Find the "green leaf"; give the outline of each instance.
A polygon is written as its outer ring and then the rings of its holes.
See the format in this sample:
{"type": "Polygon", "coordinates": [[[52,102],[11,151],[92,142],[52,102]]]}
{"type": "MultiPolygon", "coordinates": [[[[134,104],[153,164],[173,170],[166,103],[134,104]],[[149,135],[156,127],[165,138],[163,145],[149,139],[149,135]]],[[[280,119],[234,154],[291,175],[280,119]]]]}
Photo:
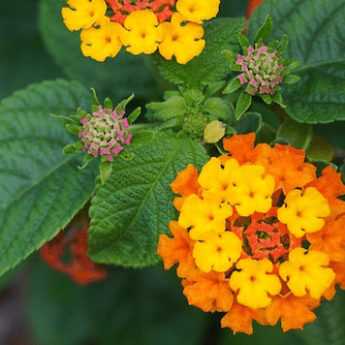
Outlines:
{"type": "Polygon", "coordinates": [[[235,113],[235,117],[238,121],[241,118],[250,107],[252,103],[252,96],[247,93],[243,92],[242,92],[239,97],[236,106],[235,113]]]}
{"type": "Polygon", "coordinates": [[[253,132],[258,132],[262,129],[263,122],[261,114],[252,112],[253,113],[247,113],[234,125],[235,129],[238,134],[243,134],[253,132]]]}
{"type": "Polygon", "coordinates": [[[222,53],[225,49],[230,49],[235,53],[239,51],[239,47],[237,38],[239,33],[243,28],[243,20],[238,18],[221,18],[213,21],[205,25],[206,29],[206,47],[202,54],[185,65],[181,65],[174,61],[168,61],[162,58],[157,59],[158,68],[164,78],[177,85],[184,85],[188,87],[200,88],[204,84],[225,79],[229,71],[228,61],[222,53]]]}
{"type": "Polygon", "coordinates": [[[135,56],[122,52],[114,59],[109,59],[103,63],[97,62],[83,56],[80,50],[80,32],[69,32],[62,22],[61,11],[62,7],[66,5],[66,0],[40,0],[40,16],[39,21],[41,33],[49,52],[68,77],[74,80],[79,80],[88,88],[95,88],[101,99],[109,95],[114,100],[126,97],[130,94],[135,93],[138,98],[149,98],[154,96],[157,92],[157,87],[153,77],[152,68],[148,57],[144,56],[135,56]]]}
{"type": "Polygon", "coordinates": [[[294,84],[300,81],[301,79],[301,77],[297,75],[289,75],[284,79],[284,83],[290,85],[294,84]]]}
{"type": "Polygon", "coordinates": [[[277,141],[281,141],[285,143],[289,144],[297,148],[301,148],[306,149],[308,148],[312,140],[313,136],[313,130],[312,126],[305,124],[297,123],[291,119],[287,118],[283,123],[278,130],[277,135],[277,141]]]}
{"type": "Polygon", "coordinates": [[[321,137],[317,136],[314,136],[312,141],[307,151],[307,156],[310,161],[319,162],[328,162],[332,161],[333,158],[335,153],[333,147],[326,141],[321,137]]]}
{"type": "Polygon", "coordinates": [[[315,126],[315,131],[318,135],[322,137],[333,146],[344,150],[345,148],[345,122],[333,122],[335,123],[325,124],[315,126]]]}
{"type": "Polygon", "coordinates": [[[270,36],[272,32],[273,24],[272,17],[269,15],[268,15],[265,20],[263,24],[258,30],[255,36],[254,42],[263,41],[264,41],[270,36]]]}
{"type": "Polygon", "coordinates": [[[112,163],[108,161],[102,161],[100,165],[100,175],[101,183],[104,184],[110,176],[112,171],[112,163]]]}
{"type": "Polygon", "coordinates": [[[68,115],[80,105],[88,105],[89,94],[87,90],[77,83],[59,80],[54,82],[45,82],[29,87],[0,102],[0,155],[1,159],[0,184],[0,275],[16,265],[54,236],[60,230],[66,226],[73,217],[84,205],[93,191],[96,174],[95,167],[79,172],[78,167],[80,155],[63,155],[63,148],[74,140],[67,133],[60,121],[51,117],[49,113],[58,113],[68,115]]]}
{"type": "Polygon", "coordinates": [[[181,287],[177,280],[174,272],[163,272],[159,268],[136,271],[117,269],[109,272],[108,278],[103,282],[86,286],[77,286],[66,277],[52,270],[43,263],[38,263],[32,267],[32,271],[28,277],[29,285],[26,290],[25,311],[32,325],[33,341],[34,345],[84,345],[88,344],[107,345],[177,345],[198,345],[202,343],[207,319],[204,313],[188,306],[181,292],[181,287]]]}
{"type": "Polygon", "coordinates": [[[175,95],[168,98],[162,102],[153,102],[146,105],[146,107],[149,112],[146,116],[152,121],[167,121],[176,118],[181,122],[183,121],[183,118],[187,111],[187,106],[184,97],[179,95],[175,95]]]}
{"type": "Polygon", "coordinates": [[[345,120],[345,92],[342,91],[345,90],[345,61],[340,63],[331,63],[318,67],[307,69],[299,73],[302,78],[300,82],[285,88],[283,95],[287,106],[286,110],[290,116],[297,121],[311,124],[322,123],[329,123],[335,121],[345,120]]]}
{"type": "Polygon", "coordinates": [[[207,114],[210,120],[214,120],[219,119],[228,122],[232,120],[234,115],[233,107],[230,101],[217,97],[212,97],[208,99],[207,99],[204,104],[201,108],[204,114],[207,114]]]}
{"type": "Polygon", "coordinates": [[[223,91],[223,94],[230,94],[236,91],[241,88],[241,83],[237,76],[231,80],[223,91]]]}
{"type": "Polygon", "coordinates": [[[131,153],[132,159],[126,160],[114,160],[112,174],[104,186],[100,188],[92,201],[90,212],[91,219],[90,236],[90,256],[97,262],[132,267],[142,267],[154,264],[158,259],[156,253],[157,242],[159,234],[167,231],[167,223],[176,217],[172,201],[173,196],[169,185],[174,179],[177,172],[183,169],[190,163],[198,166],[205,162],[207,156],[202,146],[198,143],[186,138],[177,138],[167,134],[156,134],[148,140],[137,140],[128,149],[131,153]]]}
{"type": "Polygon", "coordinates": [[[301,61],[304,65],[296,70],[302,77],[300,82],[285,88],[283,94],[287,107],[286,112],[298,122],[313,123],[325,123],[345,119],[345,95],[343,91],[345,87],[345,60],[343,43],[345,39],[344,21],[345,15],[345,0],[326,1],[322,0],[294,0],[288,1],[266,0],[253,15],[250,22],[250,36],[253,37],[267,15],[272,15],[274,31],[271,39],[279,39],[282,35],[287,34],[289,38],[289,46],[287,52],[289,58],[301,61]]]}
{"type": "Polygon", "coordinates": [[[241,47],[241,48],[246,55],[247,51],[247,50],[250,45],[250,43],[248,37],[242,34],[239,34],[239,43],[241,47]]]}

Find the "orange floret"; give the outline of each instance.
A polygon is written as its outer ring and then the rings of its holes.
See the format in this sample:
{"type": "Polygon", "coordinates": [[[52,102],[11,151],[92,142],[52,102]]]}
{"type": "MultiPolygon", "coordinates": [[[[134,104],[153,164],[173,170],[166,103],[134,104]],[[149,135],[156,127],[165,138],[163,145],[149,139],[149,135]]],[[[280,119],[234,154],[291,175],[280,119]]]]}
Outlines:
{"type": "Polygon", "coordinates": [[[343,216],[328,222],[323,230],[319,232],[308,234],[307,237],[308,240],[311,244],[311,249],[321,251],[327,254],[331,261],[341,262],[345,262],[345,215],[343,216]]]}
{"type": "Polygon", "coordinates": [[[158,255],[162,258],[165,270],[168,270],[176,264],[178,264],[178,268],[177,272],[178,276],[182,277],[186,277],[192,275],[196,269],[194,264],[194,260],[192,254],[193,243],[189,236],[188,232],[184,228],[179,225],[177,221],[171,221],[169,224],[169,228],[173,236],[172,238],[166,235],[161,235],[159,239],[158,248],[158,255]]]}
{"type": "Polygon", "coordinates": [[[184,170],[180,171],[175,179],[171,184],[171,188],[174,193],[179,194],[182,196],[187,196],[193,194],[198,194],[200,187],[198,183],[198,172],[196,168],[191,164],[189,164],[184,170]]]}
{"type": "Polygon", "coordinates": [[[273,175],[276,180],[276,189],[282,189],[286,193],[296,188],[300,188],[305,186],[316,178],[316,168],[311,164],[305,163],[305,154],[304,150],[297,149],[287,145],[277,145],[272,148],[266,144],[258,144],[255,149],[255,162],[262,165],[267,169],[267,173],[273,175]]]}
{"type": "Polygon", "coordinates": [[[327,166],[322,172],[322,175],[316,180],[309,185],[316,188],[328,199],[332,212],[331,217],[335,218],[342,214],[345,214],[345,202],[338,197],[345,195],[345,186],[342,180],[341,174],[337,172],[335,168],[331,166],[327,166]]]}
{"type": "Polygon", "coordinates": [[[272,304],[266,308],[266,316],[267,322],[271,325],[275,325],[280,319],[282,328],[284,332],[294,329],[303,329],[304,325],[312,322],[316,319],[316,315],[312,311],[312,309],[318,306],[318,302],[310,298],[304,297],[296,297],[292,295],[284,297],[280,296],[274,298],[272,304]]]}
{"type": "Polygon", "coordinates": [[[223,274],[212,272],[214,273],[201,274],[192,280],[183,280],[184,289],[183,292],[187,299],[190,305],[193,305],[199,308],[205,312],[226,312],[231,309],[233,302],[233,296],[231,291],[229,288],[228,283],[223,274]]]}
{"type": "Polygon", "coordinates": [[[340,287],[345,290],[345,262],[331,262],[330,266],[334,271],[336,274],[336,279],[337,285],[338,283],[340,287]]]}
{"type": "Polygon", "coordinates": [[[254,150],[254,146],[256,137],[255,133],[248,133],[250,134],[239,135],[235,135],[229,138],[224,138],[223,142],[223,146],[225,150],[229,152],[239,163],[243,163],[250,162],[252,159],[254,150]]]}
{"type": "Polygon", "coordinates": [[[244,333],[249,335],[253,334],[253,326],[252,324],[255,319],[255,312],[254,310],[236,303],[234,303],[231,309],[221,320],[221,328],[229,328],[235,333],[244,333]]]}

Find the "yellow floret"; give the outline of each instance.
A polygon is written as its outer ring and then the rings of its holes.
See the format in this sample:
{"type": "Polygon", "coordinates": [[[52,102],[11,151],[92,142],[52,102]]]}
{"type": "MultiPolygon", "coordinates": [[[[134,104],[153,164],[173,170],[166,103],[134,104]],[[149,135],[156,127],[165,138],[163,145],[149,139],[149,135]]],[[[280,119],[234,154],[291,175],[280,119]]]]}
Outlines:
{"type": "Polygon", "coordinates": [[[177,11],[182,15],[184,19],[192,22],[201,23],[202,21],[211,19],[217,16],[218,12],[219,12],[220,0],[178,0],[176,4],[177,11]]]}
{"type": "Polygon", "coordinates": [[[193,254],[196,264],[202,272],[209,272],[212,270],[218,272],[227,272],[239,258],[241,254],[242,242],[234,233],[228,232],[218,233],[212,232],[207,234],[202,242],[197,242],[194,247],[193,254]]]}
{"type": "Polygon", "coordinates": [[[329,263],[329,257],[324,253],[312,250],[308,252],[308,251],[302,248],[296,248],[289,255],[289,260],[280,265],[279,273],[283,280],[288,282],[287,284],[291,291],[295,296],[300,297],[307,295],[309,293],[312,298],[319,299],[331,285],[335,278],[335,273],[331,268],[327,267],[329,263]]]}
{"type": "Polygon", "coordinates": [[[325,224],[325,218],[330,215],[330,208],[327,200],[315,187],[308,187],[305,191],[299,190],[294,190],[288,193],[283,207],[278,210],[278,218],[282,223],[286,224],[290,232],[295,236],[299,238],[304,236],[307,233],[317,232],[323,228],[325,224]]]}
{"type": "Polygon", "coordinates": [[[81,31],[81,49],[84,56],[93,58],[95,60],[101,62],[105,61],[106,58],[110,57],[114,58],[119,52],[122,46],[120,36],[122,28],[120,24],[116,23],[112,23],[109,19],[105,19],[97,28],[92,28],[81,31]]]}
{"type": "Polygon", "coordinates": [[[131,13],[126,19],[124,23],[125,30],[122,31],[121,39],[124,45],[127,46],[127,51],[134,55],[145,54],[152,54],[157,50],[160,38],[158,27],[158,20],[155,14],[150,10],[139,10],[131,13]]]}
{"type": "Polygon", "coordinates": [[[159,27],[162,42],[160,43],[159,48],[160,53],[165,59],[170,60],[175,56],[178,63],[183,64],[187,63],[202,52],[205,46],[205,40],[201,39],[204,37],[204,30],[201,25],[193,23],[183,23],[183,17],[176,13],[172,16],[171,22],[162,23],[159,27]]]}
{"type": "Polygon", "coordinates": [[[267,259],[265,259],[258,261],[250,259],[241,259],[235,266],[241,271],[235,271],[232,275],[229,282],[231,289],[237,292],[238,290],[237,301],[243,305],[255,309],[267,307],[271,302],[272,300],[270,296],[274,296],[279,294],[281,290],[281,284],[279,279],[275,274],[270,274],[273,269],[272,263],[267,259]]]}
{"type": "Polygon", "coordinates": [[[225,230],[225,220],[232,215],[232,208],[228,205],[221,205],[216,199],[202,199],[193,194],[193,195],[187,197],[182,206],[179,218],[179,224],[186,229],[190,228],[190,237],[194,240],[202,240],[207,233],[212,232],[220,233],[225,230]]]}
{"type": "Polygon", "coordinates": [[[232,203],[236,205],[236,209],[240,216],[249,216],[256,212],[266,213],[272,208],[272,196],[275,186],[275,181],[272,176],[265,174],[265,168],[259,165],[253,165],[249,164],[241,166],[240,172],[242,180],[235,188],[235,191],[232,203]]]}
{"type": "Polygon", "coordinates": [[[82,29],[87,29],[91,27],[96,23],[104,18],[106,13],[107,6],[104,0],[68,0],[69,7],[63,7],[61,12],[65,24],[67,28],[71,31],[76,31],[82,29]]]}

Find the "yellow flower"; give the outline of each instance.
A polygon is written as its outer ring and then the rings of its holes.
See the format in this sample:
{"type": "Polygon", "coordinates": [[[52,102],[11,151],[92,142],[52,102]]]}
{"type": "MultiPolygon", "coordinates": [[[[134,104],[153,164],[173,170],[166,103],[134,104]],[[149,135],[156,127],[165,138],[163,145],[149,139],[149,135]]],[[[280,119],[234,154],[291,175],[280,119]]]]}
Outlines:
{"type": "Polygon", "coordinates": [[[218,158],[211,158],[211,160],[205,165],[200,174],[198,182],[204,190],[204,197],[216,196],[221,200],[229,203],[235,207],[240,216],[249,216],[256,212],[266,213],[272,206],[272,193],[274,192],[275,182],[272,176],[265,174],[265,169],[259,165],[248,164],[240,166],[235,159],[230,159],[223,162],[218,158]]]}
{"type": "Polygon", "coordinates": [[[134,55],[145,54],[152,54],[157,50],[159,41],[160,41],[158,26],[158,20],[155,14],[150,10],[138,10],[140,11],[135,11],[128,15],[124,23],[125,30],[123,30],[121,37],[123,44],[127,47],[127,51],[134,55]]]}
{"type": "Polygon", "coordinates": [[[183,64],[187,63],[202,52],[205,46],[205,40],[202,39],[204,35],[204,30],[201,25],[193,23],[183,23],[183,17],[175,12],[170,22],[162,23],[159,27],[162,40],[159,46],[160,53],[165,59],[170,60],[175,56],[178,63],[183,64]]]}
{"type": "Polygon", "coordinates": [[[308,292],[312,298],[319,299],[331,285],[335,278],[335,274],[333,270],[327,267],[329,263],[329,258],[326,253],[312,250],[308,252],[302,248],[295,248],[289,255],[289,260],[280,265],[279,273],[283,280],[286,281],[288,286],[293,294],[298,297],[305,296],[308,292]]]}
{"type": "Polygon", "coordinates": [[[114,58],[119,52],[122,46],[120,38],[121,31],[122,29],[120,24],[111,22],[109,19],[104,19],[101,23],[97,28],[92,28],[81,31],[81,49],[84,56],[90,57],[97,61],[101,62],[105,61],[106,58],[110,57],[114,58]]]}
{"type": "Polygon", "coordinates": [[[315,187],[309,187],[305,190],[293,190],[287,194],[284,206],[278,210],[278,218],[282,223],[286,224],[290,232],[295,236],[299,238],[304,236],[307,233],[317,232],[323,228],[325,224],[324,218],[330,215],[330,208],[327,200],[315,187]]]}
{"type": "Polygon", "coordinates": [[[68,0],[67,4],[71,7],[63,7],[61,12],[65,24],[67,28],[71,31],[76,31],[82,29],[86,29],[91,27],[100,20],[105,17],[107,7],[104,0],[68,0]]]}
{"type": "Polygon", "coordinates": [[[221,205],[216,199],[201,199],[196,195],[194,194],[187,197],[182,206],[179,218],[179,225],[187,229],[190,228],[190,237],[194,240],[202,240],[207,232],[214,232],[219,233],[225,231],[225,220],[232,215],[232,208],[227,205],[221,205]]]}
{"type": "Polygon", "coordinates": [[[281,290],[281,284],[279,279],[276,275],[270,274],[273,269],[272,263],[267,259],[265,259],[258,261],[250,259],[241,259],[235,266],[241,271],[235,271],[232,275],[229,282],[231,287],[234,291],[238,291],[237,302],[243,305],[255,309],[267,307],[271,302],[272,300],[270,296],[274,296],[279,294],[281,290]]]}
{"type": "Polygon", "coordinates": [[[224,123],[220,121],[216,120],[212,121],[213,122],[208,123],[204,130],[204,141],[207,143],[216,143],[221,139],[224,137],[226,128],[224,123]]]}
{"type": "Polygon", "coordinates": [[[256,212],[264,213],[269,211],[272,206],[272,197],[275,187],[275,179],[270,175],[265,174],[265,168],[259,165],[253,165],[249,164],[241,166],[240,171],[242,180],[235,188],[235,195],[232,201],[232,203],[236,205],[236,209],[240,216],[249,216],[256,212]]]}
{"type": "Polygon", "coordinates": [[[220,0],[178,0],[176,4],[177,11],[182,15],[184,19],[192,22],[201,23],[202,21],[211,19],[215,17],[219,12],[220,0]]]}
{"type": "Polygon", "coordinates": [[[194,247],[193,254],[196,264],[200,269],[202,271],[207,273],[212,270],[218,272],[227,272],[239,258],[241,254],[242,244],[241,240],[233,233],[229,232],[217,233],[212,232],[207,234],[202,242],[197,242],[194,247]]]}

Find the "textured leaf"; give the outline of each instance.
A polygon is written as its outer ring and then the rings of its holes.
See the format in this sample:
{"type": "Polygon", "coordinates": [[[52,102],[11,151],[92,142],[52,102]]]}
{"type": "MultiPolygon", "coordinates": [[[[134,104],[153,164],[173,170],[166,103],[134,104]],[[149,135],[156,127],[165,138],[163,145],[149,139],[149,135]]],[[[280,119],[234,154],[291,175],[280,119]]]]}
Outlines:
{"type": "Polygon", "coordinates": [[[211,22],[206,25],[206,47],[201,55],[185,65],[181,65],[174,61],[168,61],[161,58],[157,58],[157,62],[159,70],[164,78],[177,85],[184,84],[190,87],[199,87],[203,84],[205,84],[219,80],[225,79],[230,70],[222,50],[231,49],[236,53],[239,49],[237,37],[239,33],[243,28],[243,20],[238,18],[227,18],[225,19],[217,19],[211,22]]]}
{"type": "Polygon", "coordinates": [[[59,230],[65,226],[88,199],[94,188],[95,170],[90,168],[80,172],[77,167],[79,163],[76,156],[63,156],[62,150],[65,145],[71,142],[71,138],[66,133],[61,123],[49,115],[53,112],[66,115],[80,105],[87,105],[88,94],[86,89],[76,83],[69,83],[61,80],[54,82],[45,82],[32,86],[25,90],[16,93],[0,103],[0,196],[0,273],[3,273],[18,263],[56,234],[59,230]]]}
{"type": "Polygon", "coordinates": [[[345,0],[334,0],[330,1],[318,0],[292,0],[288,1],[274,0],[266,0],[253,15],[250,24],[250,33],[252,37],[263,22],[267,14],[272,14],[274,25],[274,32],[271,38],[279,38],[286,33],[289,39],[288,57],[300,60],[305,65],[300,68],[302,81],[286,88],[284,98],[287,104],[287,111],[290,116],[299,122],[314,123],[325,123],[345,119],[345,96],[343,90],[345,86],[345,74],[344,70],[345,62],[344,52],[345,26],[345,0]]]}
{"type": "Polygon", "coordinates": [[[109,96],[119,98],[127,97],[130,94],[135,93],[137,97],[151,97],[156,91],[156,85],[153,79],[149,65],[149,60],[143,56],[136,57],[128,54],[122,53],[114,59],[109,59],[103,63],[97,62],[83,56],[80,50],[80,35],[76,32],[69,32],[64,26],[60,12],[62,7],[67,4],[65,0],[40,0],[40,26],[43,38],[50,53],[69,78],[78,80],[88,87],[93,87],[103,96],[109,96]]]}
{"type": "Polygon", "coordinates": [[[169,185],[175,177],[177,172],[185,167],[190,163],[198,165],[202,164],[207,157],[201,145],[189,139],[181,138],[175,138],[166,134],[160,135],[156,134],[151,138],[139,141],[131,146],[131,153],[132,159],[126,160],[119,159],[114,162],[112,174],[105,185],[99,189],[92,202],[90,213],[91,217],[90,240],[90,255],[96,262],[135,267],[147,266],[157,262],[156,249],[159,233],[166,232],[168,222],[176,216],[172,203],[172,193],[169,185]]]}
{"type": "Polygon", "coordinates": [[[29,292],[27,308],[29,319],[33,327],[34,345],[84,345],[88,344],[107,345],[177,345],[200,345],[204,336],[205,314],[189,307],[181,294],[180,287],[173,272],[162,272],[158,269],[148,269],[140,271],[118,270],[112,272],[106,281],[85,287],[77,286],[64,277],[41,264],[34,266],[30,279],[29,292]]]}

